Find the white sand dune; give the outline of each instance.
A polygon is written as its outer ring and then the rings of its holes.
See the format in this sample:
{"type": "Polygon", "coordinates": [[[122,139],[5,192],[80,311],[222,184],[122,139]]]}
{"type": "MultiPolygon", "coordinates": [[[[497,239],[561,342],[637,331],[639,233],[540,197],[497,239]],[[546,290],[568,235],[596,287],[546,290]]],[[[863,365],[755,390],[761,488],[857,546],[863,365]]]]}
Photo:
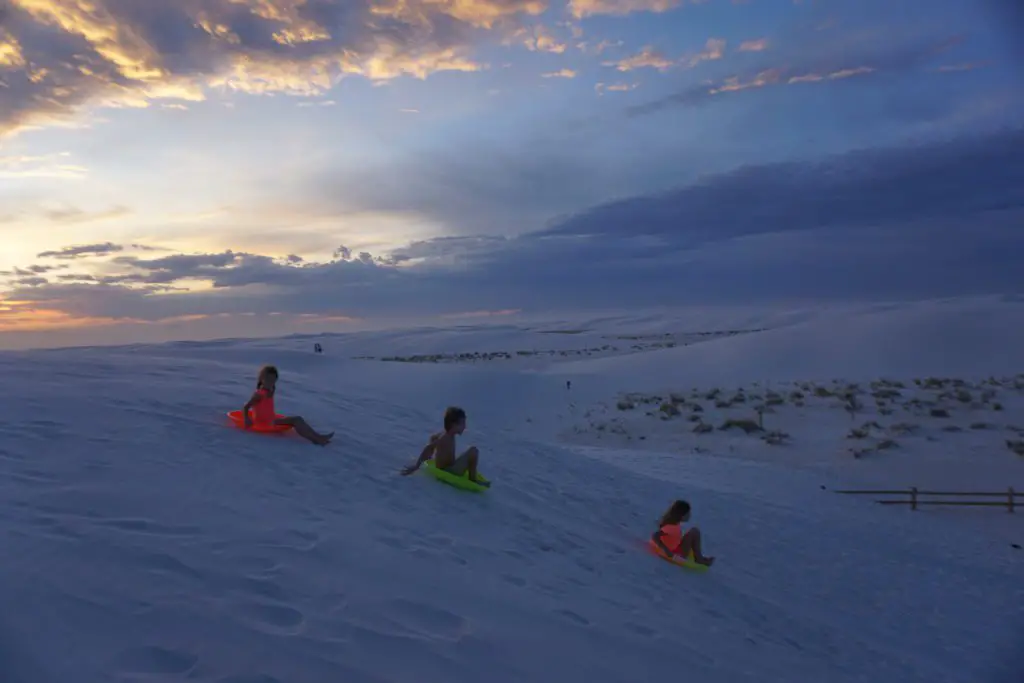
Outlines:
{"type": "Polygon", "coordinates": [[[843,378],[855,381],[882,377],[905,378],[930,375],[945,376],[1015,373],[1024,370],[1024,302],[1015,298],[986,298],[855,307],[801,314],[799,321],[755,334],[738,335],[711,345],[696,344],[617,359],[582,360],[557,367],[558,374],[594,375],[605,384],[618,386],[625,381],[638,390],[674,382],[719,386],[760,381],[843,378]]]}
{"type": "MultiPolygon", "coordinates": [[[[532,360],[430,364],[353,360],[353,356],[583,348],[599,338],[629,333],[626,323],[571,336],[510,327],[324,337],[327,354],[313,354],[310,339],[238,341],[0,354],[7,390],[0,436],[0,520],[6,560],[0,564],[0,679],[5,683],[94,683],[186,680],[218,683],[623,681],[694,680],[709,683],[853,682],[1008,683],[1020,681],[1024,628],[1024,550],[942,515],[912,513],[822,491],[820,473],[752,461],[653,457],[631,448],[584,448],[555,439],[574,416],[612,384],[658,386],[686,358],[690,379],[740,380],[745,349],[760,348],[785,377],[861,375],[932,367],[945,356],[951,369],[993,371],[1019,354],[1019,304],[991,301],[918,309],[916,321],[899,322],[903,308],[766,332],[700,342],[690,347],[560,363],[567,356],[549,355],[545,372],[532,360]],[[494,489],[480,496],[456,490],[424,476],[398,477],[451,402],[470,412],[466,442],[478,445],[494,489]],[[224,413],[245,401],[260,363],[280,367],[279,410],[303,414],[317,428],[339,430],[333,444],[321,450],[296,438],[249,434],[225,425],[224,413]],[[690,499],[716,565],[706,574],[688,572],[656,560],[639,547],[666,506],[677,497],[690,499]],[[853,333],[869,319],[886,320],[885,332],[829,346],[828,329],[853,333]],[[960,329],[960,337],[936,336],[923,359],[910,356],[920,330],[960,329]],[[966,348],[987,350],[988,358],[962,357],[966,348]]],[[[696,331],[685,321],[661,330],[696,331]]]]}

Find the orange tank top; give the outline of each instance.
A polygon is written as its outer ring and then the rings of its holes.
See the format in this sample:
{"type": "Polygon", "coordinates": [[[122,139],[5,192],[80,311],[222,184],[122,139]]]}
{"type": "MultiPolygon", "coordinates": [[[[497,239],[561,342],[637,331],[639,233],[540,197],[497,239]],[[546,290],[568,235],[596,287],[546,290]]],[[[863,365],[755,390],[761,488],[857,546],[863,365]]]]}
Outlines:
{"type": "Polygon", "coordinates": [[[683,532],[680,524],[662,526],[660,530],[663,534],[661,539],[667,548],[673,552],[677,552],[681,545],[683,532]]]}
{"type": "Polygon", "coordinates": [[[264,389],[260,389],[256,392],[263,398],[252,407],[253,418],[254,422],[264,424],[274,423],[276,416],[274,400],[272,395],[264,389]]]}

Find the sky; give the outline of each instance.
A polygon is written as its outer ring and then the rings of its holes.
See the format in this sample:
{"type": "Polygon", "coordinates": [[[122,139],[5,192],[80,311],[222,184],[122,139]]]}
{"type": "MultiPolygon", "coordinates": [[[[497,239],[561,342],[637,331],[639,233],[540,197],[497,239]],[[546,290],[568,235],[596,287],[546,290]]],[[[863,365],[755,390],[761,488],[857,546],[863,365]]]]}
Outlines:
{"type": "Polygon", "coordinates": [[[1024,9],[1010,0],[146,0],[0,0],[0,344],[225,336],[351,329],[385,321],[490,318],[529,313],[671,306],[925,298],[1024,291],[1024,9]]]}

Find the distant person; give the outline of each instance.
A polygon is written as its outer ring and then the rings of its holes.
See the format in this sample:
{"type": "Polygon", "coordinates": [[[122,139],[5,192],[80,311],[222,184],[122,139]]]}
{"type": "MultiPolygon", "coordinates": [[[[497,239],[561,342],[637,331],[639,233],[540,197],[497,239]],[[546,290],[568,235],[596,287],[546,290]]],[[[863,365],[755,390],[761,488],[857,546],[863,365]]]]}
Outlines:
{"type": "Polygon", "coordinates": [[[681,500],[675,500],[659,521],[659,530],[653,534],[651,540],[655,547],[668,557],[677,556],[687,559],[692,553],[694,562],[710,567],[714,561],[714,557],[707,557],[702,554],[701,541],[701,533],[698,527],[692,527],[684,533],[681,525],[690,519],[691,507],[687,501],[681,500]]]}
{"type": "Polygon", "coordinates": [[[268,365],[263,367],[259,372],[256,390],[242,409],[245,428],[251,428],[253,424],[266,425],[289,425],[301,436],[315,444],[325,445],[331,441],[334,432],[324,435],[313,430],[303,418],[298,416],[282,417],[277,417],[275,408],[274,399],[279,374],[276,367],[268,365]]]}
{"type": "Polygon", "coordinates": [[[571,388],[571,381],[567,380],[566,382],[566,386],[567,390],[570,390],[571,388]]]}
{"type": "Polygon", "coordinates": [[[315,343],[314,347],[315,353],[321,354],[323,351],[321,344],[317,343],[315,343]]]}
{"type": "Polygon", "coordinates": [[[444,431],[432,435],[415,463],[402,469],[401,474],[406,476],[416,471],[424,462],[433,458],[437,468],[456,475],[468,474],[469,479],[482,486],[489,487],[490,482],[479,478],[477,470],[479,455],[478,449],[473,445],[456,458],[456,436],[462,434],[466,427],[466,414],[463,409],[456,407],[449,407],[445,412],[443,421],[444,431]]]}

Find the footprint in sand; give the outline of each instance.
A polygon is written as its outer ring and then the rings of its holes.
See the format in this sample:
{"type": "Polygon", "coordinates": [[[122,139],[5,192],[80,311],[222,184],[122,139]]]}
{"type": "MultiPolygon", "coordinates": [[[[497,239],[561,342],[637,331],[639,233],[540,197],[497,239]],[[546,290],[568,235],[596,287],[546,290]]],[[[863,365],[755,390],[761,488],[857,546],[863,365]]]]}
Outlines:
{"type": "Polygon", "coordinates": [[[286,602],[290,599],[286,591],[278,582],[262,577],[248,576],[241,579],[237,588],[241,592],[261,598],[282,602],[286,602]]]}
{"type": "Polygon", "coordinates": [[[502,580],[512,585],[519,587],[525,587],[528,583],[526,579],[522,577],[514,575],[510,575],[506,574],[501,576],[502,580]]]}
{"type": "Polygon", "coordinates": [[[175,557],[166,553],[160,552],[145,553],[141,558],[140,565],[148,568],[154,571],[164,573],[176,574],[199,580],[204,578],[202,573],[175,557]]]}
{"type": "Polygon", "coordinates": [[[630,622],[625,624],[626,629],[638,635],[649,638],[655,638],[658,634],[658,630],[643,624],[639,624],[630,622]]]}
{"type": "Polygon", "coordinates": [[[589,626],[591,622],[585,617],[569,609],[562,609],[555,612],[571,621],[584,626],[589,626]]]}
{"type": "Polygon", "coordinates": [[[357,616],[351,620],[353,624],[367,631],[392,637],[406,637],[411,636],[427,640],[438,640],[457,642],[471,632],[471,622],[457,613],[414,600],[396,598],[382,602],[360,605],[358,613],[366,616],[357,616]]]}
{"type": "Polygon", "coordinates": [[[299,530],[293,530],[288,533],[288,537],[285,543],[287,547],[300,552],[307,552],[313,550],[319,545],[321,538],[318,533],[299,530]]]}
{"type": "Polygon", "coordinates": [[[202,529],[192,526],[165,525],[155,521],[143,518],[133,519],[107,519],[96,521],[97,525],[111,528],[123,531],[155,536],[178,537],[191,537],[200,533],[202,529]]]}
{"type": "Polygon", "coordinates": [[[303,613],[289,606],[267,603],[247,602],[233,607],[230,611],[241,621],[253,629],[267,634],[292,636],[301,633],[305,624],[305,617],[303,613]]]}
{"type": "MultiPolygon", "coordinates": [[[[260,556],[251,556],[231,557],[228,555],[225,560],[232,565],[240,572],[256,578],[262,578],[275,572],[281,568],[281,563],[276,559],[270,557],[260,556]]],[[[224,553],[214,553],[220,555],[224,553]]]]}
{"type": "Polygon", "coordinates": [[[172,675],[178,676],[189,673],[195,666],[198,661],[198,655],[182,650],[169,649],[157,646],[147,646],[128,649],[121,652],[116,661],[117,670],[122,674],[131,677],[142,675],[149,676],[172,675]]]}
{"type": "Polygon", "coordinates": [[[281,679],[265,674],[235,674],[217,679],[217,683],[282,683],[281,679]]]}
{"type": "Polygon", "coordinates": [[[46,534],[58,537],[70,539],[82,539],[83,533],[72,528],[64,521],[57,517],[46,515],[37,515],[30,520],[33,525],[42,528],[46,534]]]}

